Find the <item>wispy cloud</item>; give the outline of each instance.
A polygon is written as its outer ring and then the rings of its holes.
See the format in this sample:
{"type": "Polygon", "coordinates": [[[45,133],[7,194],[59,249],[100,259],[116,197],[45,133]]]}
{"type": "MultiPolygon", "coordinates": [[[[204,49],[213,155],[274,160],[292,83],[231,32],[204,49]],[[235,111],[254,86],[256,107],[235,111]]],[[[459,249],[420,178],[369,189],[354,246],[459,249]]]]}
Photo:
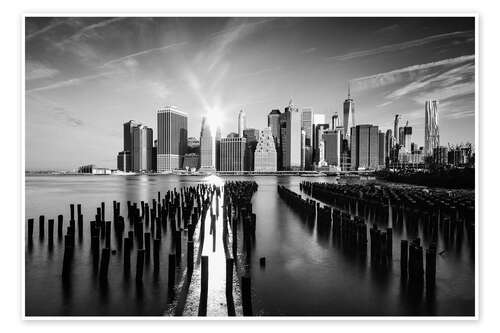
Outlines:
{"type": "Polygon", "coordinates": [[[66,108],[51,100],[44,97],[32,95],[28,95],[29,97],[37,102],[42,104],[46,106],[50,109],[50,112],[55,119],[73,127],[80,127],[84,125],[84,121],[77,117],[76,117],[66,108]]]}
{"type": "Polygon", "coordinates": [[[405,80],[414,80],[420,77],[422,73],[426,74],[430,71],[438,67],[455,66],[460,64],[474,62],[475,56],[473,55],[460,56],[462,57],[451,58],[429,63],[414,65],[390,71],[367,76],[356,78],[351,81],[351,87],[357,90],[371,89],[393,84],[405,80]]]}
{"type": "Polygon", "coordinates": [[[26,63],[25,73],[26,71],[25,77],[27,81],[42,79],[50,78],[55,76],[55,75],[59,74],[59,70],[54,68],[49,67],[42,63],[37,61],[33,61],[27,60],[26,63]]]}
{"type": "Polygon", "coordinates": [[[62,46],[67,43],[76,42],[80,41],[83,38],[92,37],[96,37],[100,36],[96,33],[96,29],[102,28],[114,23],[127,19],[127,17],[114,17],[116,18],[111,18],[100,21],[100,22],[88,25],[80,29],[70,36],[56,44],[59,46],[62,46]]]}
{"type": "Polygon", "coordinates": [[[334,56],[326,58],[326,60],[335,61],[342,61],[354,59],[369,56],[391,52],[399,51],[414,47],[420,46],[431,43],[446,39],[462,37],[469,37],[474,35],[474,31],[469,30],[467,31],[459,31],[434,35],[422,38],[404,42],[393,44],[386,45],[376,48],[352,52],[346,54],[334,56]]]}
{"type": "Polygon", "coordinates": [[[52,30],[57,27],[67,23],[70,19],[59,20],[61,19],[56,19],[51,23],[43,27],[43,28],[26,35],[25,40],[28,41],[47,32],[52,30]]]}
{"type": "Polygon", "coordinates": [[[317,49],[315,47],[311,47],[311,48],[304,49],[299,53],[303,54],[307,54],[314,53],[317,49]]]}
{"type": "Polygon", "coordinates": [[[45,86],[34,88],[26,90],[26,93],[44,91],[62,88],[79,85],[84,82],[95,80],[104,77],[108,77],[117,73],[114,71],[110,71],[97,74],[79,77],[66,80],[59,81],[45,86]]]}
{"type": "Polygon", "coordinates": [[[159,47],[155,48],[153,48],[130,54],[114,59],[108,61],[102,65],[104,67],[109,66],[115,64],[124,62],[128,60],[155,52],[163,51],[187,44],[186,40],[185,42],[174,43],[159,47]]]}

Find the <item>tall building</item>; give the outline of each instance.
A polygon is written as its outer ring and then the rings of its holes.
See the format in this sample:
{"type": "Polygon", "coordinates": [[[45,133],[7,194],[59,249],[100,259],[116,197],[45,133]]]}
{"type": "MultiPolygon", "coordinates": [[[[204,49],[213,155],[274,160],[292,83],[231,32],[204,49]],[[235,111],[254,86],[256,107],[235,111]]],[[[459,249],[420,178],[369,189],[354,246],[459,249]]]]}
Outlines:
{"type": "Polygon", "coordinates": [[[216,170],[220,170],[220,144],[222,136],[221,129],[220,125],[219,127],[218,125],[216,129],[215,140],[215,168],[216,170]]]}
{"type": "Polygon", "coordinates": [[[339,117],[337,112],[335,112],[335,113],[332,117],[332,125],[331,129],[333,130],[337,129],[337,128],[339,125],[339,117]]]}
{"type": "Polygon", "coordinates": [[[314,145],[313,159],[315,163],[317,163],[321,161],[320,154],[320,145],[322,141],[323,143],[323,134],[325,130],[329,129],[329,124],[316,124],[315,127],[314,135],[313,139],[314,145]]]}
{"type": "Polygon", "coordinates": [[[117,168],[122,171],[131,171],[135,172],[148,171],[153,171],[152,151],[153,141],[153,132],[151,128],[131,120],[123,125],[124,133],[124,147],[123,151],[118,154],[117,161],[117,168]]]}
{"type": "Polygon", "coordinates": [[[259,130],[252,128],[248,128],[243,130],[243,136],[246,140],[245,164],[244,169],[246,171],[253,171],[254,169],[254,152],[256,148],[259,137],[259,130]]]}
{"type": "Polygon", "coordinates": [[[309,107],[302,109],[301,118],[301,124],[302,128],[305,132],[305,146],[310,147],[312,146],[313,137],[312,139],[313,131],[313,109],[309,107]]]}
{"type": "Polygon", "coordinates": [[[152,171],[157,172],[157,140],[154,140],[154,143],[152,149],[152,171]]]}
{"type": "Polygon", "coordinates": [[[386,131],[385,138],[385,149],[384,147],[385,152],[386,160],[389,159],[391,162],[392,160],[392,153],[394,145],[394,139],[393,134],[391,129],[389,129],[386,131]]]}
{"type": "Polygon", "coordinates": [[[176,106],[166,106],[159,109],[157,113],[158,143],[157,152],[157,166],[158,172],[170,171],[183,168],[182,159],[187,149],[187,114],[181,111],[176,106]]]}
{"type": "Polygon", "coordinates": [[[274,136],[272,133],[272,129],[269,127],[260,131],[259,132],[259,136],[257,144],[254,155],[254,172],[273,172],[277,171],[277,152],[275,147],[275,143],[274,136]]]}
{"type": "Polygon", "coordinates": [[[282,162],[281,143],[280,120],[281,116],[281,112],[277,109],[273,109],[268,115],[268,125],[271,129],[272,134],[274,138],[275,146],[277,154],[277,169],[280,170],[282,169],[282,162]]]}
{"type": "Polygon", "coordinates": [[[399,127],[398,131],[399,131],[398,135],[398,139],[397,141],[400,147],[405,147],[405,132],[404,127],[399,127]]]}
{"type": "Polygon", "coordinates": [[[241,109],[238,115],[238,136],[243,137],[243,132],[245,128],[246,130],[246,115],[244,111],[242,110],[241,109]]]}
{"type": "Polygon", "coordinates": [[[246,139],[241,137],[228,137],[226,138],[222,138],[220,142],[220,171],[244,171],[244,166],[246,143],[246,139]]]}
{"type": "Polygon", "coordinates": [[[378,141],[379,145],[378,144],[379,159],[378,161],[379,167],[384,167],[386,163],[386,143],[385,134],[383,131],[379,131],[378,137],[378,141]]]}
{"type": "Polygon", "coordinates": [[[439,131],[439,127],[438,100],[430,100],[425,102],[425,126],[424,151],[425,155],[429,156],[433,154],[434,148],[438,147],[440,143],[439,131]]]}
{"type": "Polygon", "coordinates": [[[349,82],[348,89],[348,98],[344,101],[343,106],[343,124],[345,136],[349,136],[350,130],[351,128],[355,126],[355,112],[354,101],[351,97],[350,92],[350,84],[349,82]]]}
{"type": "Polygon", "coordinates": [[[324,143],[324,159],[328,165],[331,165],[341,167],[341,148],[342,136],[340,131],[334,130],[327,130],[323,132],[322,136],[324,143]]]}
{"type": "Polygon", "coordinates": [[[394,120],[394,130],[395,144],[400,144],[399,137],[399,125],[400,115],[398,114],[396,114],[394,120]]]}
{"type": "Polygon", "coordinates": [[[302,163],[301,158],[302,154],[301,149],[301,123],[300,114],[298,108],[292,104],[291,100],[289,104],[285,109],[284,113],[282,113],[280,121],[282,164],[284,170],[296,170],[300,169],[302,163]]]}
{"type": "Polygon", "coordinates": [[[200,170],[205,171],[215,171],[216,169],[215,158],[216,154],[215,147],[215,141],[213,135],[212,137],[211,129],[206,116],[202,117],[202,122],[200,136],[200,170]]]}
{"type": "Polygon", "coordinates": [[[368,125],[357,125],[351,129],[351,134],[350,138],[351,142],[351,167],[353,170],[366,169],[377,169],[379,164],[379,143],[378,126],[368,125]]]}
{"type": "Polygon", "coordinates": [[[404,129],[404,146],[406,150],[406,151],[411,152],[412,129],[413,128],[409,126],[405,126],[404,129]]]}

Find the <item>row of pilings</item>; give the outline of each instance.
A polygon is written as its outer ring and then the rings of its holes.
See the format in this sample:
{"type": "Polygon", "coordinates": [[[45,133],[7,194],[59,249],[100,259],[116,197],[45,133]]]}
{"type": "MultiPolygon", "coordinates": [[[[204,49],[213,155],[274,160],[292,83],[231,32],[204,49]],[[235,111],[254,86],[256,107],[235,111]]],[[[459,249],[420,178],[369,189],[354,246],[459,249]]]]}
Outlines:
{"type": "Polygon", "coordinates": [[[232,289],[233,269],[235,268],[240,281],[243,316],[250,316],[254,315],[252,303],[252,299],[251,278],[249,272],[249,266],[251,263],[251,257],[252,249],[255,243],[256,217],[252,210],[252,198],[258,187],[257,183],[253,181],[233,181],[225,183],[224,188],[223,219],[223,237],[226,250],[226,297],[229,303],[233,301],[232,289]],[[238,240],[241,235],[242,240],[238,240]]]}
{"type": "MultiPolygon", "coordinates": [[[[213,185],[199,184],[200,185],[170,190],[163,195],[159,192],[150,202],[135,202],[127,201],[125,212],[123,212],[121,203],[115,200],[109,213],[106,212],[106,205],[103,201],[96,209],[85,232],[81,203],[76,205],[76,219],[75,215],[75,204],[70,204],[70,218],[65,222],[62,214],[57,216],[57,238],[60,243],[64,239],[63,261],[60,274],[64,286],[71,285],[75,268],[75,252],[85,247],[76,246],[76,242],[90,241],[91,265],[94,273],[99,279],[99,287],[106,287],[109,281],[117,278],[109,274],[110,256],[120,256],[123,278],[134,279],[138,285],[144,284],[144,271],[151,268],[154,281],[158,281],[161,270],[167,272],[168,289],[167,302],[174,302],[179,282],[175,280],[182,276],[182,271],[186,271],[188,275],[192,273],[195,260],[193,233],[200,220],[204,220],[214,195],[221,189],[213,185]],[[171,245],[170,251],[165,256],[165,251],[161,251],[162,244],[169,240],[171,245]],[[183,257],[182,249],[188,249],[183,257]],[[167,269],[159,270],[164,264],[167,269]],[[135,266],[130,265],[135,261],[135,266]]],[[[47,237],[49,252],[54,247],[54,219],[48,219],[48,226],[45,225],[45,215],[38,217],[38,242],[43,245],[47,237]]],[[[33,246],[34,241],[35,218],[27,218],[27,246],[29,251],[33,246]]]]}
{"type": "MultiPolygon", "coordinates": [[[[334,245],[338,246],[346,256],[369,259],[371,269],[379,274],[389,275],[394,261],[393,254],[393,229],[389,227],[384,228],[374,222],[369,229],[365,217],[352,214],[346,209],[341,209],[321,204],[312,199],[300,195],[282,185],[278,185],[278,192],[281,198],[302,216],[317,216],[316,223],[318,237],[331,238],[334,245]]],[[[405,240],[401,241],[401,283],[409,293],[417,294],[422,291],[424,280],[428,295],[432,296],[435,289],[436,269],[436,248],[434,242],[426,252],[426,266],[424,272],[423,249],[418,238],[409,243],[405,240]]]]}
{"type": "Polygon", "coordinates": [[[340,184],[305,182],[300,183],[300,189],[305,193],[346,213],[380,225],[390,225],[396,232],[401,232],[404,227],[409,238],[415,239],[421,237],[428,243],[437,243],[441,240],[445,249],[457,248],[459,251],[465,237],[473,251],[474,250],[475,234],[475,201],[474,194],[469,191],[450,191],[404,186],[393,186],[374,184],[340,184]]]}

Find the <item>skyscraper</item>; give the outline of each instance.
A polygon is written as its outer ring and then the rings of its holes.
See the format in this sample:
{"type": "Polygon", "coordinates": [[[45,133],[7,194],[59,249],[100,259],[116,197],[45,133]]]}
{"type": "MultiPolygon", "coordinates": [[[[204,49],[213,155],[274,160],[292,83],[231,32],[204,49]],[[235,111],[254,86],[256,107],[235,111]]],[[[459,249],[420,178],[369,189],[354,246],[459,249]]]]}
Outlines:
{"type": "Polygon", "coordinates": [[[220,142],[220,171],[244,171],[244,164],[246,144],[246,139],[241,137],[228,137],[226,138],[222,138],[220,142]]]}
{"type": "Polygon", "coordinates": [[[351,134],[350,138],[351,142],[351,167],[353,170],[366,169],[377,169],[379,164],[379,142],[378,126],[368,125],[358,125],[358,126],[351,128],[351,134]]]}
{"type": "Polygon", "coordinates": [[[259,137],[259,130],[252,128],[247,128],[243,130],[243,136],[246,140],[245,162],[244,171],[254,171],[254,152],[256,148],[259,137]]]}
{"type": "Polygon", "coordinates": [[[346,137],[349,136],[350,130],[354,125],[355,127],[355,112],[354,101],[351,97],[350,92],[350,82],[348,85],[348,98],[344,101],[343,108],[343,122],[344,132],[346,137]]]}
{"type": "Polygon", "coordinates": [[[282,162],[281,143],[280,120],[281,116],[281,112],[277,109],[273,109],[268,115],[268,127],[270,127],[273,137],[274,137],[275,147],[277,154],[277,169],[280,170],[282,169],[282,162]]]}
{"type": "Polygon", "coordinates": [[[386,161],[388,158],[391,162],[392,160],[392,152],[394,144],[394,137],[391,129],[389,129],[386,131],[385,140],[385,151],[386,161]]]}
{"type": "Polygon", "coordinates": [[[272,133],[272,129],[269,127],[260,131],[259,132],[259,136],[257,144],[254,155],[254,172],[273,172],[277,171],[277,152],[275,148],[275,144],[274,137],[272,133]]]}
{"type": "Polygon", "coordinates": [[[131,120],[123,125],[124,133],[124,150],[118,154],[117,163],[118,169],[122,171],[131,171],[136,172],[147,171],[151,171],[154,169],[152,160],[153,132],[151,128],[131,120]]]}
{"type": "Polygon", "coordinates": [[[433,154],[434,148],[438,147],[440,143],[439,131],[439,127],[438,100],[429,100],[425,102],[425,123],[424,154],[429,156],[433,154]]]}
{"type": "Polygon", "coordinates": [[[379,167],[381,167],[385,166],[386,162],[386,145],[385,134],[383,131],[379,131],[378,137],[378,141],[379,145],[378,144],[379,162],[378,160],[379,167]]]}
{"type": "Polygon", "coordinates": [[[325,130],[322,135],[324,143],[324,159],[328,165],[331,165],[340,167],[341,145],[342,137],[340,131],[334,130],[325,130]]]}
{"type": "Polygon", "coordinates": [[[281,116],[280,123],[283,169],[288,170],[297,170],[301,168],[302,161],[301,158],[302,154],[301,149],[301,123],[300,114],[298,108],[292,104],[291,100],[289,104],[286,108],[284,112],[281,116]]]}
{"type": "Polygon", "coordinates": [[[301,118],[301,124],[302,128],[305,132],[305,146],[310,147],[312,146],[313,137],[312,139],[313,131],[313,109],[309,107],[302,109],[301,118]]]}
{"type": "Polygon", "coordinates": [[[314,155],[313,159],[315,163],[317,163],[321,161],[320,152],[320,146],[321,142],[323,142],[323,132],[329,128],[329,124],[317,124],[315,125],[314,138],[314,151],[313,155],[314,155]]]}
{"type": "Polygon", "coordinates": [[[200,170],[205,171],[215,171],[215,141],[213,135],[212,137],[211,129],[206,116],[202,117],[202,122],[200,136],[200,170]]]}
{"type": "Polygon", "coordinates": [[[412,131],[412,127],[411,127],[407,125],[404,128],[404,146],[407,152],[411,152],[411,147],[412,131]]]}
{"type": "Polygon", "coordinates": [[[394,132],[395,144],[399,144],[399,136],[398,138],[399,132],[399,125],[400,115],[398,114],[396,114],[394,120],[394,132]]]}
{"type": "Polygon", "coordinates": [[[245,128],[246,130],[246,115],[244,111],[242,110],[241,109],[238,115],[238,136],[243,137],[243,132],[245,128]]]}
{"type": "Polygon", "coordinates": [[[158,142],[157,153],[157,166],[158,172],[168,171],[182,168],[182,160],[187,148],[187,114],[181,111],[176,106],[166,106],[159,109],[157,113],[158,142]]]}
{"type": "Polygon", "coordinates": [[[339,119],[338,114],[336,111],[335,113],[332,117],[332,125],[331,129],[333,130],[337,129],[337,128],[339,125],[339,119]]]}

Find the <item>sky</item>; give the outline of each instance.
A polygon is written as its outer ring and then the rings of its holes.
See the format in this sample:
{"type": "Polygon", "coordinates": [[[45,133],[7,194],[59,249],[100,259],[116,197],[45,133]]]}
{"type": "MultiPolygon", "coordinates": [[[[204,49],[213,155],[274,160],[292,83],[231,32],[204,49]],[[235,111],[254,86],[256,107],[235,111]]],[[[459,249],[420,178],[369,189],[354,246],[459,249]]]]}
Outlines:
{"type": "Polygon", "coordinates": [[[291,101],[300,108],[309,107],[330,119],[336,111],[342,120],[342,105],[347,96],[347,84],[351,84],[351,97],[355,100],[355,124],[374,124],[384,131],[393,127],[394,114],[401,114],[400,124],[408,123],[413,129],[412,141],[424,146],[424,102],[429,99],[439,99],[439,120],[441,144],[474,143],[475,113],[475,45],[474,18],[433,17],[429,18],[407,17],[353,18],[287,17],[40,17],[27,17],[25,23],[25,104],[26,170],[70,170],[87,163],[116,169],[116,154],[123,149],[123,123],[132,119],[153,128],[156,139],[156,110],[165,105],[175,105],[188,114],[188,136],[199,136],[202,116],[211,112],[219,115],[223,135],[237,131],[238,111],[245,110],[248,128],[263,128],[267,126],[267,114],[273,109],[283,110],[291,101]]]}

